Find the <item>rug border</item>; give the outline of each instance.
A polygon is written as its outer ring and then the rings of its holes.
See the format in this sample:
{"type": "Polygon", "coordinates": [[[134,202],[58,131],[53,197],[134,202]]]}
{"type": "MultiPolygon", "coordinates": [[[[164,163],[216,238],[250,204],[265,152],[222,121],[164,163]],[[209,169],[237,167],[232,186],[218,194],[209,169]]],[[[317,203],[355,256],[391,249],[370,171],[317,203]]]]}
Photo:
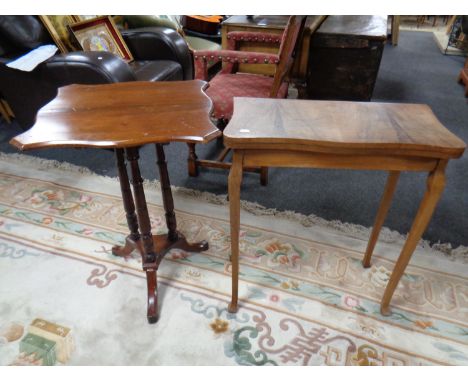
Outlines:
{"type": "MultiPolygon", "coordinates": [[[[343,222],[339,220],[329,221],[313,214],[307,215],[290,210],[280,211],[275,208],[268,208],[254,202],[241,200],[240,206],[242,210],[257,216],[272,216],[296,222],[305,227],[317,226],[334,230],[351,238],[367,241],[370,235],[372,227],[366,227],[358,224],[343,222]]],[[[118,182],[118,178],[98,174],[86,167],[74,165],[68,162],[63,162],[17,153],[6,153],[0,152],[0,161],[12,163],[16,165],[27,165],[29,169],[42,170],[54,169],[54,170],[96,177],[108,181],[118,182]]],[[[436,243],[430,244],[429,240],[421,239],[418,244],[417,249],[429,249],[443,255],[451,260],[468,263],[468,246],[461,245],[455,248],[449,243],[436,243]]],[[[174,194],[189,198],[199,199],[214,205],[228,205],[227,195],[217,195],[213,193],[177,186],[171,186],[174,194]]],[[[407,235],[384,226],[379,236],[379,241],[386,243],[405,242],[407,235]]],[[[145,180],[144,183],[147,188],[154,191],[160,191],[160,184],[158,180],[145,180]]]]}

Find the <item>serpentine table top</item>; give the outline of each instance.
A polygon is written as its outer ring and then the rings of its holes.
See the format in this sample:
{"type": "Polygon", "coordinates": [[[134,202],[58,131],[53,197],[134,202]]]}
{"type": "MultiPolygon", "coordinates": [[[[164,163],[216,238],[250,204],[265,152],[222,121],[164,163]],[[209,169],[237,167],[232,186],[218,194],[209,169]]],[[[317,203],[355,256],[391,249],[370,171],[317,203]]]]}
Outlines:
{"type": "Polygon", "coordinates": [[[154,82],[128,82],[98,85],[72,85],[59,88],[57,97],[39,111],[36,122],[32,128],[12,139],[10,143],[22,150],[55,147],[90,147],[113,148],[135,147],[150,143],[163,143],[175,141],[183,142],[206,143],[222,134],[211,122],[209,116],[213,103],[203,91],[206,86],[206,82],[199,80],[192,81],[154,82]]]}
{"type": "Polygon", "coordinates": [[[263,147],[277,147],[336,154],[373,154],[415,156],[441,158],[456,158],[461,156],[465,148],[465,143],[442,125],[429,107],[422,104],[410,104],[363,102],[260,99],[251,98],[236,98],[234,102],[235,112],[224,133],[224,142],[228,148],[248,148],[252,145],[263,147]]]}
{"type": "Polygon", "coordinates": [[[115,150],[123,203],[128,226],[130,233],[122,246],[117,245],[112,248],[112,253],[116,256],[127,256],[134,250],[138,250],[142,257],[143,269],[146,273],[148,297],[147,318],[150,323],[155,323],[159,319],[158,304],[157,269],[164,256],[169,250],[177,248],[190,252],[197,252],[209,249],[206,241],[190,244],[177,228],[172,195],[163,145],[175,141],[191,143],[206,143],[222,134],[209,118],[213,103],[204,92],[205,82],[199,80],[189,81],[161,82],[131,82],[97,85],[71,85],[59,89],[57,97],[39,111],[36,122],[31,129],[13,138],[10,143],[22,150],[57,147],[82,147],[111,148],[115,150]],[[138,162],[140,145],[155,144],[163,204],[168,232],[161,235],[152,235],[151,226],[141,174],[138,162]],[[131,169],[132,193],[124,155],[131,169]]]}
{"type": "Polygon", "coordinates": [[[229,178],[229,191],[231,234],[232,283],[232,298],[229,311],[236,312],[238,307],[239,249],[240,211],[239,202],[243,169],[248,166],[299,167],[375,170],[388,171],[388,179],[363,261],[363,267],[370,267],[370,260],[393,195],[401,171],[428,171],[427,188],[408,236],[385,289],[381,304],[381,314],[387,315],[391,314],[389,304],[398,283],[430,219],[445,186],[445,168],[449,159],[461,157],[465,149],[465,143],[442,125],[427,105],[410,104],[268,99],[234,98],[234,115],[224,132],[225,147],[233,149],[233,160],[229,178]]]}

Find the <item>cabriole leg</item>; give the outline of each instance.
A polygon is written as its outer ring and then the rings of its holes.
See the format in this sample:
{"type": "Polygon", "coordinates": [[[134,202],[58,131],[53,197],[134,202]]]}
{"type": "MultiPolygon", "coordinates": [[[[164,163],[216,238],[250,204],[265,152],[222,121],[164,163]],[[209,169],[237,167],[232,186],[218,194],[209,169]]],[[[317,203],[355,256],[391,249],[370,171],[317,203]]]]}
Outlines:
{"type": "Polygon", "coordinates": [[[232,274],[232,291],[231,302],[229,305],[228,310],[231,314],[237,312],[238,308],[238,288],[239,266],[239,245],[240,223],[240,191],[242,179],[243,167],[243,152],[234,151],[232,165],[230,171],[228,185],[229,191],[230,219],[231,241],[231,252],[232,274]]]}
{"type": "Polygon", "coordinates": [[[371,257],[378,239],[380,232],[389,209],[400,174],[400,171],[390,171],[387,180],[384,193],[382,197],[380,205],[374,224],[367,247],[363,261],[363,266],[366,268],[370,267],[370,263],[371,257]]]}
{"type": "Polygon", "coordinates": [[[147,317],[149,323],[155,323],[158,319],[157,280],[156,274],[158,266],[157,256],[154,250],[153,237],[151,231],[151,225],[146,202],[143,186],[143,182],[138,163],[139,156],[137,148],[127,148],[127,158],[130,164],[132,172],[132,182],[134,194],[138,221],[141,231],[141,236],[143,255],[143,268],[146,273],[148,289],[148,300],[147,317]]]}
{"type": "Polygon", "coordinates": [[[394,292],[417,245],[431,218],[445,185],[445,169],[447,162],[446,160],[440,160],[433,171],[430,172],[427,181],[427,188],[422,200],[406,241],[403,247],[386,287],[381,303],[381,314],[387,316],[391,314],[389,304],[392,298],[394,292]]]}

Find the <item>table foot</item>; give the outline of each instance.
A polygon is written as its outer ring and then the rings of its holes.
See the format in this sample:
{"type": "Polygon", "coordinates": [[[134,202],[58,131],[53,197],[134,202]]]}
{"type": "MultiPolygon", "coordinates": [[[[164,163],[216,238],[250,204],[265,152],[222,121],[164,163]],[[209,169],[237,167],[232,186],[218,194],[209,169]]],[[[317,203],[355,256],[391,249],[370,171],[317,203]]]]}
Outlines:
{"type": "Polygon", "coordinates": [[[228,306],[228,312],[233,314],[237,313],[238,309],[238,305],[237,302],[231,302],[228,306]]]}
{"type": "Polygon", "coordinates": [[[362,262],[363,268],[370,268],[371,266],[370,260],[367,262],[363,260],[362,262]]]}
{"type": "Polygon", "coordinates": [[[147,308],[147,319],[150,324],[156,323],[159,319],[158,308],[158,302],[157,279],[157,268],[150,268],[146,270],[147,286],[148,293],[147,308]]]}
{"type": "Polygon", "coordinates": [[[112,253],[114,256],[123,257],[128,257],[133,251],[137,246],[136,242],[131,237],[131,235],[130,235],[126,237],[124,246],[122,246],[116,245],[112,247],[112,253]]]}
{"type": "Polygon", "coordinates": [[[157,235],[153,235],[153,240],[155,244],[155,251],[158,255],[158,258],[162,258],[166,253],[172,249],[180,249],[189,252],[197,252],[206,251],[209,247],[208,242],[204,241],[193,243],[188,243],[184,235],[177,231],[177,240],[170,240],[167,234],[157,235]]]}
{"type": "Polygon", "coordinates": [[[204,240],[199,242],[193,243],[188,243],[184,237],[180,238],[179,237],[178,243],[172,248],[176,248],[181,249],[188,252],[199,252],[206,251],[209,247],[209,246],[208,242],[204,240]]]}
{"type": "Polygon", "coordinates": [[[385,307],[381,306],[380,313],[384,316],[390,316],[392,313],[391,308],[388,306],[385,307]]]}
{"type": "Polygon", "coordinates": [[[177,240],[170,240],[168,234],[153,235],[153,250],[157,255],[154,262],[145,262],[143,243],[141,239],[133,240],[130,235],[126,238],[124,246],[113,246],[112,251],[113,255],[121,257],[126,257],[136,249],[142,255],[143,267],[146,273],[148,297],[147,310],[147,315],[148,323],[153,324],[159,320],[158,305],[157,271],[160,263],[166,253],[173,249],[180,249],[189,252],[199,252],[207,250],[209,247],[208,241],[202,241],[194,243],[188,243],[183,234],[177,231],[177,240]]]}

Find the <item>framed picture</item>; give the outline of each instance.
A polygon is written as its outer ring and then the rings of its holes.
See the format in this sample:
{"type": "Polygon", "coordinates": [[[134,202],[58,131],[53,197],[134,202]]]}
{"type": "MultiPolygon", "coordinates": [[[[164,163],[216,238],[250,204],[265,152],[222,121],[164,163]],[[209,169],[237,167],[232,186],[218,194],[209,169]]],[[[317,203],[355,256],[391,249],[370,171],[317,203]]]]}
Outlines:
{"type": "Polygon", "coordinates": [[[69,25],[81,20],[80,19],[79,16],[65,15],[49,15],[45,16],[38,16],[47,29],[52,38],[54,42],[62,53],[66,53],[68,52],[77,50],[78,47],[68,27],[69,25]]]}
{"type": "Polygon", "coordinates": [[[84,51],[107,51],[116,54],[128,62],[132,61],[133,58],[121,35],[113,21],[109,16],[102,16],[72,24],[69,26],[74,35],[84,51]]]}
{"type": "Polygon", "coordinates": [[[81,15],[77,16],[74,16],[78,19],[75,21],[80,22],[78,21],[83,21],[91,19],[98,17],[98,15],[81,15]]]}

